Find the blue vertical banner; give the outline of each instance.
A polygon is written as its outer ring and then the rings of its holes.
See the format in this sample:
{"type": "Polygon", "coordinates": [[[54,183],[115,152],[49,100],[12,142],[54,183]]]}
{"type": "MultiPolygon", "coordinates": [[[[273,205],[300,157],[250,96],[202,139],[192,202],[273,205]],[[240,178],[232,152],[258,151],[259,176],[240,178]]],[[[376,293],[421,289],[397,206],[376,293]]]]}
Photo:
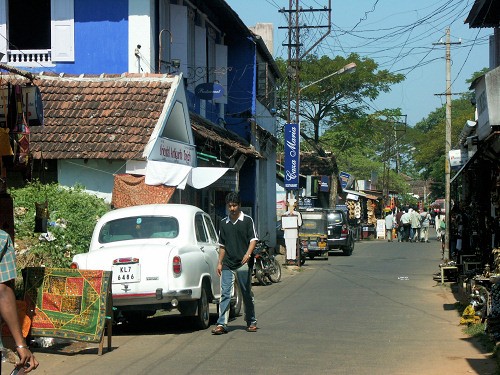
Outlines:
{"type": "Polygon", "coordinates": [[[284,130],[284,148],[285,152],[284,157],[284,168],[285,166],[284,181],[285,189],[292,190],[299,190],[299,175],[300,161],[299,157],[300,145],[300,137],[299,124],[286,124],[284,130]]]}
{"type": "Polygon", "coordinates": [[[349,173],[341,171],[339,174],[340,182],[341,180],[341,185],[342,189],[346,189],[350,178],[351,178],[351,175],[349,173]]]}

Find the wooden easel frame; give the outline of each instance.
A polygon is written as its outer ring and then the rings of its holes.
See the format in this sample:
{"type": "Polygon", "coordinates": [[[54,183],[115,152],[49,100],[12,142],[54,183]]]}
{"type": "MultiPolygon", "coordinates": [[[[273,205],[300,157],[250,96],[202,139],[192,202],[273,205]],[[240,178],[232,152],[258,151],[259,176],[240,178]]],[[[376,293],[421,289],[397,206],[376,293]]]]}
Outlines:
{"type": "Polygon", "coordinates": [[[105,334],[107,337],[107,352],[110,352],[112,349],[112,334],[113,312],[113,307],[111,286],[112,284],[111,279],[112,281],[112,273],[110,273],[110,281],[108,284],[107,294],[106,313],[106,319],[105,328],[102,335],[101,339],[99,343],[98,354],[100,357],[103,353],[104,342],[105,334]]]}

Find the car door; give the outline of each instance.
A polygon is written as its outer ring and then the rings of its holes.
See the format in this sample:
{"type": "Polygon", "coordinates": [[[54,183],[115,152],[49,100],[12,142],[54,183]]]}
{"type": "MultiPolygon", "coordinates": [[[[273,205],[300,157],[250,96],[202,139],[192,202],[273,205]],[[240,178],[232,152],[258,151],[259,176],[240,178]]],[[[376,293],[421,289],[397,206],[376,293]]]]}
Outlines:
{"type": "Polygon", "coordinates": [[[208,266],[212,281],[212,291],[218,297],[220,293],[220,278],[217,273],[217,269],[219,252],[218,238],[210,218],[207,214],[202,213],[198,213],[195,218],[196,237],[198,245],[204,256],[204,260],[208,266]]]}

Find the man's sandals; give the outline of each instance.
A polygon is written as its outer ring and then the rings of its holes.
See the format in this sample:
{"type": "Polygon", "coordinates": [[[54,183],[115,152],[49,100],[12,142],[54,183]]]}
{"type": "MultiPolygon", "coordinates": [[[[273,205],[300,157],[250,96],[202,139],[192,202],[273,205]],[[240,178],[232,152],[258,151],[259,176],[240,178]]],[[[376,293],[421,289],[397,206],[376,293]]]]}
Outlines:
{"type": "MultiPolygon", "coordinates": [[[[218,325],[210,332],[214,335],[220,335],[228,333],[227,329],[223,326],[222,325],[218,325]]],[[[248,332],[257,332],[257,326],[253,325],[251,325],[246,328],[247,333],[248,332]]]]}
{"type": "Polygon", "coordinates": [[[218,325],[210,332],[214,335],[219,335],[226,334],[228,332],[226,328],[225,327],[221,325],[218,325]]]}
{"type": "Polygon", "coordinates": [[[253,325],[249,325],[251,326],[247,326],[246,331],[249,332],[257,332],[257,326],[253,325]]]}

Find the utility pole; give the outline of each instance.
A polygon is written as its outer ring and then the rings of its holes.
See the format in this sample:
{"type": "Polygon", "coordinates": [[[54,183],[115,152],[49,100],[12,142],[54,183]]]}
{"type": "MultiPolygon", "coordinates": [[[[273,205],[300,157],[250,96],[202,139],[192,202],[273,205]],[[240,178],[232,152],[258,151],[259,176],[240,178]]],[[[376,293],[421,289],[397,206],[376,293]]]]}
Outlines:
{"type": "Polygon", "coordinates": [[[446,227],[445,232],[445,248],[443,258],[449,260],[450,258],[449,236],[450,232],[450,209],[451,205],[450,186],[450,177],[451,171],[449,159],[449,153],[451,149],[451,94],[452,96],[451,87],[451,44],[459,44],[462,42],[451,42],[450,33],[450,28],[446,28],[446,42],[433,43],[433,45],[446,45],[446,51],[445,55],[446,61],[446,90],[445,94],[446,98],[446,115],[445,136],[446,140],[445,147],[445,223],[446,227]]]}
{"type": "MultiPolygon", "coordinates": [[[[288,25],[279,29],[288,29],[288,42],[281,45],[288,47],[287,76],[287,97],[288,101],[287,116],[287,122],[285,126],[291,126],[295,123],[298,130],[297,138],[299,139],[300,129],[300,61],[329,34],[331,29],[331,0],[328,0],[329,6],[321,9],[305,8],[300,7],[300,0],[289,0],[289,5],[288,9],[283,8],[278,11],[281,13],[288,13],[288,25]],[[300,33],[301,29],[321,28],[322,27],[327,27],[328,31],[319,38],[308,48],[303,52],[301,52],[302,44],[300,38],[300,33]],[[319,25],[300,25],[300,19],[301,13],[307,13],[324,12],[328,11],[328,24],[325,26],[319,25]],[[294,119],[292,119],[292,104],[295,103],[294,110],[294,119]]],[[[298,186],[294,194],[293,190],[286,190],[286,199],[288,203],[289,197],[298,201],[299,195],[298,186]]],[[[296,258],[296,263],[300,268],[300,251],[297,245],[296,258]]],[[[300,155],[297,156],[298,162],[297,175],[299,174],[300,162],[300,155]]],[[[297,148],[300,154],[300,141],[297,148]]]]}
{"type": "Polygon", "coordinates": [[[294,103],[294,107],[295,115],[293,120],[298,124],[300,120],[300,61],[323,40],[331,32],[331,0],[328,0],[328,5],[323,8],[301,8],[299,0],[289,0],[289,9],[279,9],[279,13],[288,13],[288,26],[278,28],[288,30],[288,42],[281,45],[288,47],[287,76],[288,102],[288,108],[287,121],[289,124],[292,120],[291,109],[294,103]],[[301,52],[302,42],[301,44],[300,33],[302,29],[316,29],[319,28],[326,28],[327,30],[309,47],[305,51],[301,52]],[[319,12],[328,12],[328,21],[326,25],[322,25],[300,24],[301,14],[304,13],[312,14],[319,12]],[[295,81],[295,85],[292,85],[292,80],[295,81]],[[295,2],[295,9],[293,7],[295,2]]]}

